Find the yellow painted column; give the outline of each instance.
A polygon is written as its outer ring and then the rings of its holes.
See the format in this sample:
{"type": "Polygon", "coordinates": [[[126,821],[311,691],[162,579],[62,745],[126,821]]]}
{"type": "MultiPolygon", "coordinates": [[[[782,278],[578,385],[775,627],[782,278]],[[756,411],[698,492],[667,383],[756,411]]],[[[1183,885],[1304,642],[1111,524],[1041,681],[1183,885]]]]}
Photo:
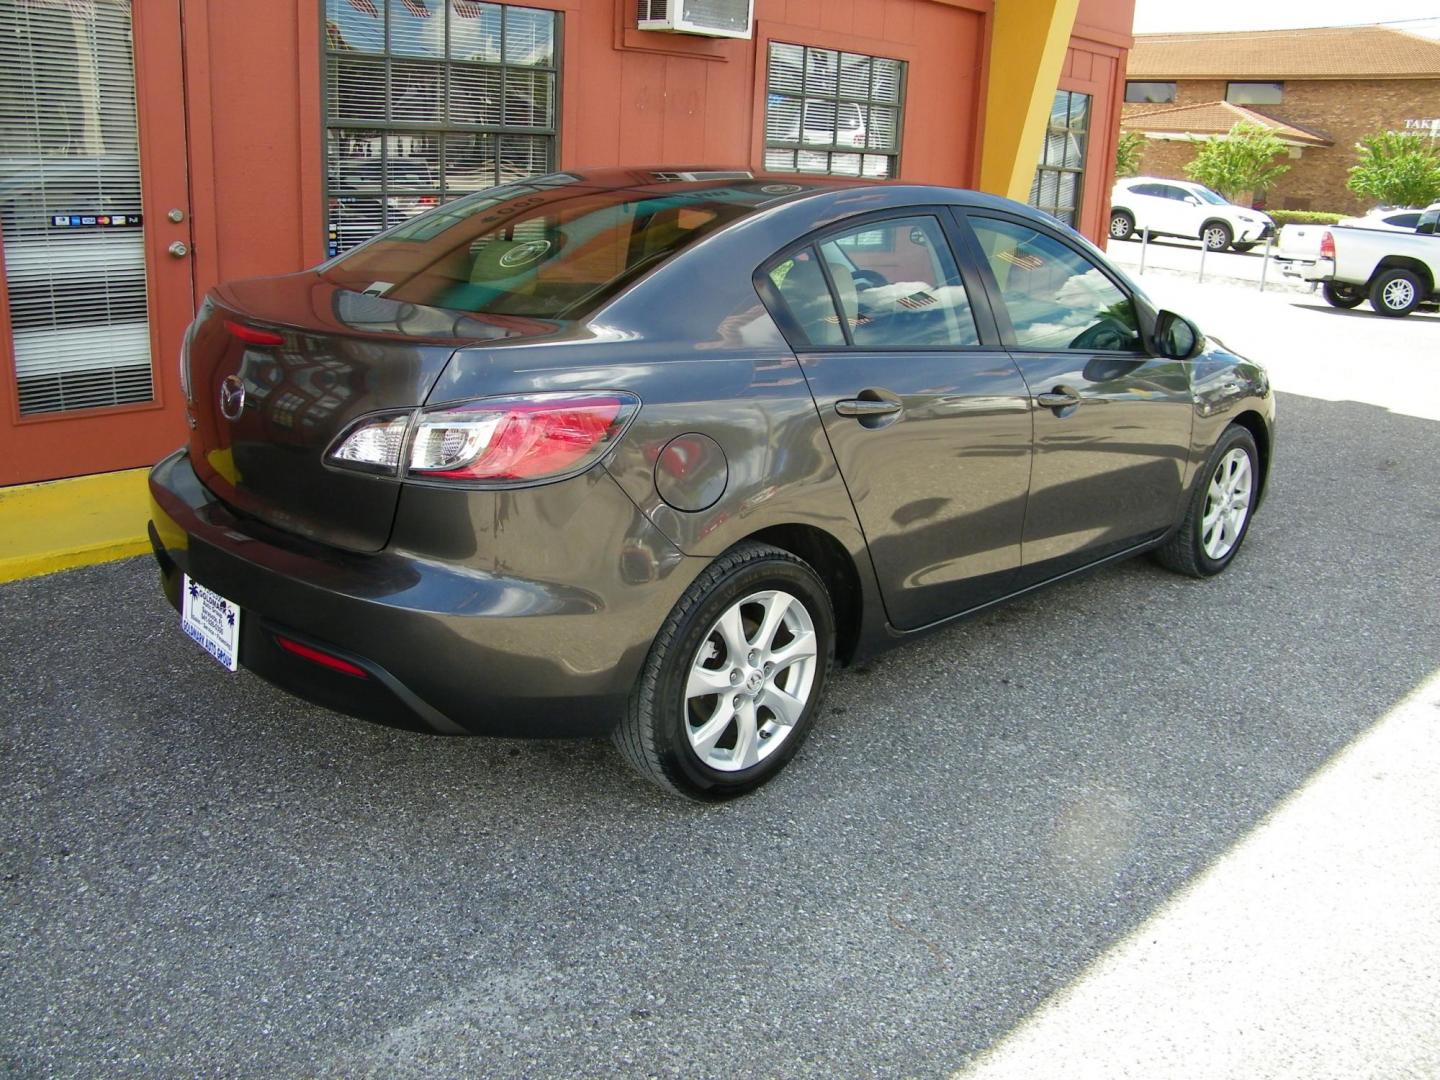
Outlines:
{"type": "Polygon", "coordinates": [[[1080,0],[997,0],[992,18],[985,122],[979,189],[1025,202],[1029,194],[1080,0]]]}

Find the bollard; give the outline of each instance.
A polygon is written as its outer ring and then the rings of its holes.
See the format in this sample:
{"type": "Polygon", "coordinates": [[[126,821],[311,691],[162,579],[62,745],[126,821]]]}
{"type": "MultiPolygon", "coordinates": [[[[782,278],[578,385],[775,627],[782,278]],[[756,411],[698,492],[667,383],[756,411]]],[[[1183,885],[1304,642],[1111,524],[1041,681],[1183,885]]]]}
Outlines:
{"type": "Polygon", "coordinates": [[[1202,238],[1202,246],[1200,260],[1198,280],[1197,283],[1203,283],[1204,277],[1206,254],[1209,249],[1202,238]]]}
{"type": "Polygon", "coordinates": [[[1149,228],[1143,228],[1142,233],[1141,245],[1142,244],[1138,275],[1143,275],[1145,270],[1149,239],[1149,228]]]}
{"type": "Polygon", "coordinates": [[[1265,290],[1268,269],[1274,237],[1267,238],[1263,258],[1259,287],[1259,291],[1263,293],[1265,290]]]}

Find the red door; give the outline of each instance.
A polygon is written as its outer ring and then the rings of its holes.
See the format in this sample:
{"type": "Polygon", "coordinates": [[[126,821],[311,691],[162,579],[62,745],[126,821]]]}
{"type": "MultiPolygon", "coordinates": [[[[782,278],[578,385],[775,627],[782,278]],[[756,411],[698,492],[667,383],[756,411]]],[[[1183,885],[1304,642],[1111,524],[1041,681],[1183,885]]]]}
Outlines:
{"type": "Polygon", "coordinates": [[[185,424],[178,372],[178,349],[194,310],[179,0],[0,0],[0,55],[7,57],[0,90],[15,121],[0,142],[0,422],[0,485],[149,465],[185,440],[185,424]]]}

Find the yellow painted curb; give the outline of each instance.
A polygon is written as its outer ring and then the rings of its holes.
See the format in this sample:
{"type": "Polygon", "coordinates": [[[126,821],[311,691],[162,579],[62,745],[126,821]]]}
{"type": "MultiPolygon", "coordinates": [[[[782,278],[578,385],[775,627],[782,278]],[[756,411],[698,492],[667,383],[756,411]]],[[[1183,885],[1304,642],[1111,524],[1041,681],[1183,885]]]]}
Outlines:
{"type": "Polygon", "coordinates": [[[149,513],[146,468],[42,483],[0,488],[0,583],[138,555],[150,550],[146,527],[149,513]]]}

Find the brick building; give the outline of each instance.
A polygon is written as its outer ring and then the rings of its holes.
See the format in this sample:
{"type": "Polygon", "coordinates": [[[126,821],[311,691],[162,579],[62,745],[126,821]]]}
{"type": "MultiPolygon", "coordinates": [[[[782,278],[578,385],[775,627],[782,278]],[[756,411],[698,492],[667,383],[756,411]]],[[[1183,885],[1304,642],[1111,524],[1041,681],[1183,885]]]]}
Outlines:
{"type": "Polygon", "coordinates": [[[1140,170],[1147,175],[1184,178],[1184,166],[1195,157],[1195,139],[1225,134],[1238,119],[1269,127],[1289,148],[1290,168],[1265,196],[1269,209],[1302,209],[1356,213],[1369,208],[1345,186],[1349,169],[1355,162],[1355,145],[1361,137],[1383,130],[1420,130],[1440,142],[1440,41],[1376,26],[1251,32],[1137,35],[1129,59],[1121,128],[1147,136],[1140,170]]]}
{"type": "Polygon", "coordinates": [[[975,187],[1032,201],[1096,239],[1104,233],[1134,0],[709,0],[691,7],[720,35],[659,32],[648,18],[681,6],[602,0],[0,0],[0,486],[147,465],[186,438],[176,356],[198,300],[218,281],[299,270],[452,197],[546,173],[622,164],[731,166],[773,173],[836,174],[975,187]]]}

